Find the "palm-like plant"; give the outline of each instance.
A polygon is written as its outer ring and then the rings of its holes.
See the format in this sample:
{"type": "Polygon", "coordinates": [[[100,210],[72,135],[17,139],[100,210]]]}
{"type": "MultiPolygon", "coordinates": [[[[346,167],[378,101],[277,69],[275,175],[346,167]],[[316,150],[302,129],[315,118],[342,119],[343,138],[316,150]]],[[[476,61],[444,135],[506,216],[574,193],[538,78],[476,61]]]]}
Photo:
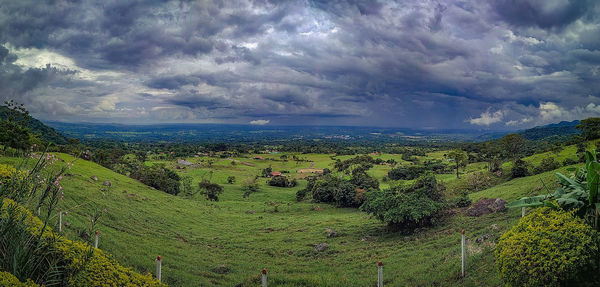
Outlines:
{"type": "Polygon", "coordinates": [[[544,206],[556,209],[575,210],[575,214],[585,220],[598,230],[598,210],[600,206],[598,199],[598,195],[600,183],[600,164],[597,159],[595,150],[585,152],[586,162],[585,167],[578,168],[572,168],[569,170],[575,172],[573,176],[569,177],[557,172],[555,174],[560,185],[553,193],[522,198],[507,205],[509,207],[539,207],[544,206]]]}

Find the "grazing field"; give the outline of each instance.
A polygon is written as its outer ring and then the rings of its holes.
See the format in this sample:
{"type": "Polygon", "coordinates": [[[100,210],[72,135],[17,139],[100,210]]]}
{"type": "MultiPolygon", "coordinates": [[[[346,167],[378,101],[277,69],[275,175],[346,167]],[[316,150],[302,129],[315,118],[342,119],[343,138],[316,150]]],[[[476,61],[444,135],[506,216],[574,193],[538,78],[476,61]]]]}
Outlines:
{"type": "MultiPolygon", "coordinates": [[[[243,199],[240,181],[259,174],[261,169],[270,166],[276,171],[288,171],[294,176],[297,169],[316,168],[332,168],[333,159],[326,155],[301,155],[303,162],[280,161],[280,155],[264,155],[264,160],[254,160],[253,156],[228,159],[201,157],[187,159],[197,165],[176,170],[182,175],[191,176],[195,183],[212,175],[212,181],[223,185],[226,189],[218,202],[209,202],[197,195],[193,199],[169,195],[90,162],[79,159],[64,180],[65,197],[61,207],[69,213],[63,219],[70,223],[65,235],[76,239],[89,223],[88,216],[95,210],[107,209],[107,213],[100,220],[100,247],[114,255],[118,261],[141,272],[154,272],[154,257],[163,255],[163,280],[174,286],[207,286],[212,285],[231,286],[242,283],[246,286],[255,286],[258,282],[261,268],[268,268],[273,286],[373,286],[376,278],[376,263],[383,260],[385,267],[385,283],[389,285],[490,286],[500,285],[494,266],[491,250],[493,243],[477,244],[474,239],[489,233],[495,238],[519,220],[520,209],[476,218],[464,216],[461,210],[454,210],[436,227],[420,229],[413,235],[389,232],[385,225],[356,209],[346,208],[335,208],[329,205],[295,201],[295,192],[306,184],[302,179],[296,188],[269,187],[260,177],[261,191],[243,199]],[[468,277],[460,279],[460,232],[466,228],[469,241],[468,277]],[[320,252],[315,250],[314,245],[327,242],[329,248],[320,252]],[[227,176],[236,176],[236,183],[227,184],[227,176]],[[337,237],[327,237],[327,229],[337,232],[337,237]],[[105,180],[111,180],[111,187],[103,186],[105,180]],[[210,167],[206,166],[209,160],[213,160],[210,167]]],[[[471,195],[474,200],[483,197],[501,197],[509,200],[541,190],[538,176],[514,180],[471,195]]],[[[377,167],[370,171],[380,179],[390,167],[377,167]]],[[[4,157],[1,162],[17,164],[18,159],[4,157]]],[[[477,170],[484,165],[480,163],[468,166],[467,170],[477,170]]],[[[551,184],[551,173],[539,175],[551,184]]],[[[70,155],[57,154],[66,161],[74,160],[70,155]]],[[[175,161],[161,161],[172,166],[175,161]]],[[[149,164],[162,162],[153,159],[149,164]]]]}

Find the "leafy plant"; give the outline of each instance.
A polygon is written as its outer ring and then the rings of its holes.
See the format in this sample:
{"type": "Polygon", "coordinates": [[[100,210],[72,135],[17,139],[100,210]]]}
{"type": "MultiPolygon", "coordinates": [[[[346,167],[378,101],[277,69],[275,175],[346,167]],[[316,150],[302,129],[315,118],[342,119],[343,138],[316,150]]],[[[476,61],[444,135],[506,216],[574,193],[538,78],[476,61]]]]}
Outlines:
{"type": "Polygon", "coordinates": [[[443,193],[443,186],[438,185],[435,176],[431,173],[427,173],[417,179],[415,183],[410,186],[402,185],[387,190],[366,192],[365,201],[360,208],[364,211],[373,215],[393,229],[398,229],[411,230],[418,227],[432,224],[446,206],[443,193]]]}
{"type": "Polygon", "coordinates": [[[585,152],[586,162],[585,167],[570,170],[575,172],[573,176],[569,177],[557,172],[555,174],[560,185],[553,193],[522,198],[507,205],[509,207],[549,207],[554,209],[573,210],[577,216],[584,219],[598,230],[598,209],[600,205],[598,201],[598,196],[600,181],[600,164],[597,160],[595,150],[585,152]]]}
{"type": "Polygon", "coordinates": [[[597,264],[598,244],[598,234],[580,219],[573,216],[572,211],[569,212],[547,208],[539,208],[531,212],[509,231],[500,237],[495,251],[497,268],[500,276],[508,286],[598,286],[597,264]]]}

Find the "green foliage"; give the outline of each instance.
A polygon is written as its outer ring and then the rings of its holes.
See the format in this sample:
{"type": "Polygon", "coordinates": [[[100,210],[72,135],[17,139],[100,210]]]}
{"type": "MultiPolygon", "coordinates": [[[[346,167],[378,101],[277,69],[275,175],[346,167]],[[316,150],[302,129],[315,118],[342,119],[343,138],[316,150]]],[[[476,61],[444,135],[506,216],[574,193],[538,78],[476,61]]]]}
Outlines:
{"type": "Polygon", "coordinates": [[[218,201],[219,199],[219,195],[223,193],[223,186],[211,182],[207,180],[204,180],[199,183],[199,186],[200,194],[205,195],[207,200],[214,201],[218,201]]]}
{"type": "Polygon", "coordinates": [[[242,182],[242,184],[241,188],[244,193],[243,194],[243,198],[247,198],[253,193],[259,192],[260,191],[260,187],[257,181],[257,177],[250,177],[252,178],[248,178],[242,182]]]}
{"type": "Polygon", "coordinates": [[[4,102],[4,106],[0,106],[0,119],[7,121],[16,123],[27,130],[38,138],[42,139],[44,143],[51,143],[59,145],[63,145],[69,143],[66,137],[59,133],[54,129],[44,124],[40,121],[30,116],[28,111],[25,109],[24,105],[11,100],[12,101],[4,102]]]}
{"type": "Polygon", "coordinates": [[[309,194],[314,202],[331,203],[339,207],[358,207],[364,202],[364,194],[366,193],[366,188],[372,188],[374,184],[371,180],[377,181],[362,172],[357,172],[349,181],[332,175],[330,174],[317,177],[311,177],[307,178],[307,188],[297,191],[296,196],[298,201],[302,200],[309,194]],[[367,187],[362,188],[354,183],[364,184],[367,187]]]}
{"type": "Polygon", "coordinates": [[[527,140],[520,135],[516,134],[509,134],[500,139],[499,141],[503,148],[502,151],[505,158],[519,158],[522,154],[523,150],[526,145],[527,140]]]}
{"type": "Polygon", "coordinates": [[[540,208],[532,211],[508,232],[501,236],[495,251],[497,268],[500,276],[508,286],[579,286],[583,285],[596,286],[600,283],[597,276],[598,234],[588,226],[580,219],[574,217],[572,212],[559,211],[546,208],[540,208]]]}
{"type": "Polygon", "coordinates": [[[0,271],[0,286],[11,287],[38,287],[41,285],[36,284],[32,281],[29,278],[26,282],[22,282],[17,278],[15,276],[8,272],[0,271]]]}
{"type": "Polygon", "coordinates": [[[576,126],[576,128],[582,131],[581,135],[584,139],[589,140],[600,138],[600,118],[595,117],[597,118],[589,118],[581,121],[579,125],[576,126]]]}
{"type": "Polygon", "coordinates": [[[549,171],[554,170],[560,167],[560,164],[556,161],[555,161],[554,157],[544,157],[546,158],[542,159],[541,163],[533,169],[533,174],[537,174],[549,171]]]}
{"type": "Polygon", "coordinates": [[[437,181],[432,173],[427,173],[417,179],[415,183],[411,186],[398,186],[387,190],[379,191],[373,191],[366,193],[364,204],[361,206],[361,210],[371,214],[381,221],[386,223],[393,228],[400,228],[406,230],[410,230],[422,226],[431,225],[445,207],[443,192],[443,187],[438,185],[437,181]]]}
{"type": "Polygon", "coordinates": [[[182,176],[181,179],[181,191],[185,196],[192,197],[196,192],[192,184],[192,177],[188,176],[182,176]]]}
{"type": "Polygon", "coordinates": [[[516,159],[518,160],[514,161],[512,166],[511,173],[511,178],[516,178],[528,176],[530,175],[529,168],[529,164],[521,159],[516,159]]]}
{"type": "Polygon", "coordinates": [[[236,176],[228,176],[227,178],[227,182],[228,184],[232,184],[235,183],[236,178],[234,177],[236,176]]]}
{"type": "Polygon", "coordinates": [[[598,200],[598,195],[600,179],[600,163],[597,162],[596,153],[593,149],[592,151],[586,151],[586,165],[584,168],[574,169],[575,173],[570,178],[560,173],[555,173],[560,186],[554,193],[522,198],[506,206],[511,207],[540,207],[544,206],[556,209],[561,209],[575,212],[580,217],[584,219],[593,226],[597,227],[598,219],[595,212],[600,204],[598,200]]]}
{"type": "Polygon", "coordinates": [[[4,147],[4,151],[8,146],[17,150],[27,150],[31,145],[31,137],[28,129],[22,126],[18,122],[2,120],[0,123],[0,142],[4,147]]]}
{"type": "Polygon", "coordinates": [[[367,170],[371,168],[375,163],[375,161],[371,156],[365,155],[361,155],[353,158],[342,161],[336,161],[335,166],[334,166],[337,171],[350,171],[350,169],[355,168],[361,168],[367,170]]]}
{"type": "Polygon", "coordinates": [[[263,169],[261,173],[262,177],[270,177],[272,174],[272,167],[270,166],[268,167],[263,169]]]}
{"type": "Polygon", "coordinates": [[[151,166],[140,166],[140,168],[131,174],[131,177],[140,181],[145,184],[157,189],[173,195],[177,195],[180,191],[180,178],[178,174],[173,171],[169,169],[163,164],[155,164],[151,166]]]}
{"type": "Polygon", "coordinates": [[[414,179],[418,177],[424,172],[425,172],[425,168],[423,166],[415,165],[410,165],[408,166],[402,166],[396,167],[392,169],[388,172],[388,177],[393,180],[410,180],[414,179]]]}
{"type": "Polygon", "coordinates": [[[269,180],[268,184],[271,186],[282,187],[294,187],[298,184],[297,183],[296,179],[288,180],[289,179],[285,176],[279,175],[275,176],[274,176],[269,180]]]}
{"type": "Polygon", "coordinates": [[[454,199],[454,206],[459,208],[471,206],[472,200],[468,197],[468,193],[466,192],[462,192],[459,196],[454,199]]]}
{"type": "Polygon", "coordinates": [[[450,151],[448,154],[448,158],[453,160],[453,165],[455,166],[456,174],[457,178],[459,178],[459,167],[464,166],[466,166],[468,158],[468,156],[466,152],[462,150],[458,149],[457,149],[450,151]]]}
{"type": "Polygon", "coordinates": [[[467,192],[474,192],[481,191],[496,185],[503,179],[490,172],[486,171],[476,171],[468,174],[461,179],[456,181],[453,188],[455,190],[459,190],[467,192]]]}

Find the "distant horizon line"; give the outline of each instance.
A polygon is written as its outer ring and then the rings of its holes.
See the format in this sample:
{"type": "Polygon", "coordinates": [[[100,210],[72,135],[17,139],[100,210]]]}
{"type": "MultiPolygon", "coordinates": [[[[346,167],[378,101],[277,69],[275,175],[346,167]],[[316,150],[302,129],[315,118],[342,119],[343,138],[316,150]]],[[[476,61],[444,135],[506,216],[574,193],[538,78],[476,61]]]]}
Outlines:
{"type": "Polygon", "coordinates": [[[463,128],[432,128],[425,127],[421,128],[405,127],[383,126],[373,126],[367,125],[363,126],[355,125],[320,125],[316,124],[312,125],[299,125],[287,124],[283,125],[275,124],[269,124],[261,125],[246,123],[199,123],[179,122],[157,123],[120,123],[112,122],[106,123],[82,121],[73,122],[53,120],[41,120],[46,123],[68,124],[77,125],[75,124],[97,125],[120,126],[128,126],[132,127],[139,126],[151,126],[155,125],[170,126],[200,126],[204,125],[223,126],[238,126],[262,128],[295,127],[307,127],[340,128],[362,128],[385,129],[392,129],[418,131],[468,131],[472,132],[476,131],[481,132],[517,132],[538,127],[542,127],[555,124],[580,122],[580,120],[564,121],[526,128],[516,129],[507,129],[463,128]]]}

